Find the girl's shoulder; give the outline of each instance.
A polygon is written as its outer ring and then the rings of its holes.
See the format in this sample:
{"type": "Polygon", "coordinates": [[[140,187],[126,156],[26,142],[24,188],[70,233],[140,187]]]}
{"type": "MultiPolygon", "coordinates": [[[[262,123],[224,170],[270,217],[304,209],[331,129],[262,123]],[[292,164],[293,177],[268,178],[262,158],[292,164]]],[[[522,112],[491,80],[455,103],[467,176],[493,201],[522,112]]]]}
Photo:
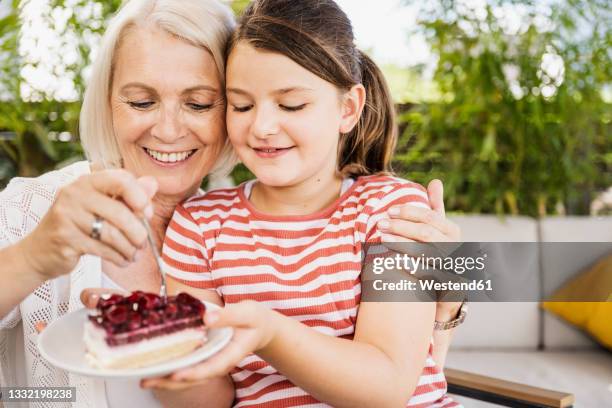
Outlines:
{"type": "Polygon", "coordinates": [[[182,207],[189,211],[191,209],[197,209],[208,210],[221,207],[229,207],[239,201],[239,192],[243,185],[242,184],[238,186],[227,188],[222,188],[206,191],[201,190],[193,196],[189,198],[182,203],[182,207]]]}
{"type": "Polygon", "coordinates": [[[421,185],[417,183],[397,177],[388,175],[369,175],[357,178],[353,187],[353,195],[358,197],[360,200],[376,200],[391,204],[397,200],[404,202],[408,200],[416,202],[420,202],[428,206],[428,197],[427,190],[421,185]]]}

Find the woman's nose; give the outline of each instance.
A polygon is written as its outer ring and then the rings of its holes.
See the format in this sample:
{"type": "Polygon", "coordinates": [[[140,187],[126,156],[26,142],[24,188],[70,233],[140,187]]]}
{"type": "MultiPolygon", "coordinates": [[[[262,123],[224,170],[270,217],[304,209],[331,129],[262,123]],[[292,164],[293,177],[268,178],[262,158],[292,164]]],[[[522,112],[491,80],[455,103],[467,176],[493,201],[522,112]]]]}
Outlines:
{"type": "Polygon", "coordinates": [[[255,115],[254,121],[252,125],[252,131],[255,137],[259,139],[265,139],[272,135],[278,134],[279,130],[279,126],[278,119],[274,110],[269,108],[262,107],[256,110],[255,115]]]}
{"type": "Polygon", "coordinates": [[[180,110],[169,107],[162,106],[159,110],[156,122],[152,129],[152,136],[165,143],[172,143],[184,136],[185,130],[180,110]]]}

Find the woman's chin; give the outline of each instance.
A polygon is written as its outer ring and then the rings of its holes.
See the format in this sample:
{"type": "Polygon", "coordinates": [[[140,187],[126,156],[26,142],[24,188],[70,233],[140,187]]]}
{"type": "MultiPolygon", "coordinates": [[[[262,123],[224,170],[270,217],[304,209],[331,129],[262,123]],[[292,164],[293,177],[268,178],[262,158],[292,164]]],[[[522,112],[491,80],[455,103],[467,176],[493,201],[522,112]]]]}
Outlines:
{"type": "Polygon", "coordinates": [[[180,201],[182,201],[194,195],[200,187],[200,182],[187,183],[183,180],[177,180],[176,177],[165,177],[156,177],[158,184],[157,196],[172,197],[180,201]]]}

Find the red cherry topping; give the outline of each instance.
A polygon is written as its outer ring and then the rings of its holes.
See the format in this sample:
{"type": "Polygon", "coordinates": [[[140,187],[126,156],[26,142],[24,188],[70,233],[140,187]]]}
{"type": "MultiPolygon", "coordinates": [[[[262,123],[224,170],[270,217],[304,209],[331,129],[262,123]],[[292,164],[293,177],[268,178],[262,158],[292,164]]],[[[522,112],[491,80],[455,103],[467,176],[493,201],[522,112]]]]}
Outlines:
{"type": "Polygon", "coordinates": [[[112,305],[105,311],[104,315],[111,323],[116,324],[120,324],[125,322],[127,318],[127,308],[123,305],[112,305]]]}
{"type": "Polygon", "coordinates": [[[105,309],[113,305],[117,304],[125,298],[121,295],[117,294],[113,294],[107,299],[101,298],[98,302],[97,307],[101,309],[105,309]]]}
{"type": "Polygon", "coordinates": [[[109,345],[117,345],[135,342],[143,339],[170,333],[190,327],[203,327],[204,304],[194,297],[186,293],[181,293],[176,296],[169,296],[166,302],[156,294],[136,291],[127,296],[113,295],[106,299],[101,299],[97,304],[98,314],[90,316],[89,319],[93,324],[101,327],[105,330],[107,335],[106,340],[109,345]]]}

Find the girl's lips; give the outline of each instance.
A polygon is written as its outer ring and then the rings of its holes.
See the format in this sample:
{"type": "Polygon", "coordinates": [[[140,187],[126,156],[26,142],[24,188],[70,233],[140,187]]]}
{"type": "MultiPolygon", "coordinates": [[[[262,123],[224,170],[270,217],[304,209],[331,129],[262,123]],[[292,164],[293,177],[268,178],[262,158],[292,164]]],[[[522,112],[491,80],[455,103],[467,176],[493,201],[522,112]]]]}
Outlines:
{"type": "Polygon", "coordinates": [[[285,148],[253,148],[258,157],[265,158],[275,158],[283,155],[295,147],[293,146],[285,148]]]}

